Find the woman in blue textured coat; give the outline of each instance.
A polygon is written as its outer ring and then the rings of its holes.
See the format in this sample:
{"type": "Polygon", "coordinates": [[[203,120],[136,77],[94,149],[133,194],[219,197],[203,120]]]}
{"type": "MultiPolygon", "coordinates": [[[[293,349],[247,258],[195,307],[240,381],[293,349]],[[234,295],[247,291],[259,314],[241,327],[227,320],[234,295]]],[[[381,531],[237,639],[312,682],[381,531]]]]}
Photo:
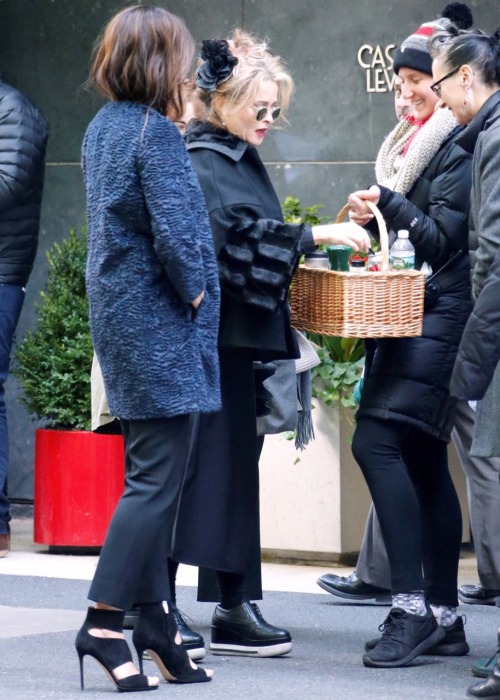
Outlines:
{"type": "Polygon", "coordinates": [[[159,682],[142,674],[142,654],[147,648],[165,679],[176,683],[209,681],[212,673],[196,668],[183,647],[168,603],[163,600],[167,575],[167,562],[180,489],[184,477],[190,436],[190,414],[210,412],[221,407],[216,343],[219,314],[218,275],[210,227],[202,194],[181,137],[173,121],[183,113],[181,85],[191,64],[195,44],[181,19],[160,8],[137,6],[119,12],[108,24],[96,48],[92,68],[92,81],[111,101],[100,110],[88,128],[83,144],[82,160],[87,197],[88,233],[87,283],[92,338],[102,371],[111,413],[120,419],[125,445],[127,471],[125,491],[115,510],[89,593],[97,607],[91,607],[76,640],[83,688],[83,657],[88,654],[100,662],[119,691],[144,691],[156,688],[159,682]],[[138,675],[122,632],[124,611],[139,603],[140,611],[133,635],[141,669],[138,675]]]}

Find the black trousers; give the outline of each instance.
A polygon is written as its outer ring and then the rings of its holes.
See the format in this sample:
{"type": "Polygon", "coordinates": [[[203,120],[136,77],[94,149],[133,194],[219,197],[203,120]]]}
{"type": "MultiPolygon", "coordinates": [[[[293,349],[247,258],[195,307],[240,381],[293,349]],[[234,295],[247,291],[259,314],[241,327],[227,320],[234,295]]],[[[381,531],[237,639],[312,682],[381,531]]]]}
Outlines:
{"type": "Polygon", "coordinates": [[[188,414],[171,418],[139,421],[121,421],[125,445],[126,472],[125,489],[112,518],[89,593],[89,599],[123,609],[130,609],[131,605],[164,600],[168,589],[168,577],[167,558],[170,552],[179,495],[186,469],[190,436],[190,418],[188,414]]]}
{"type": "Polygon", "coordinates": [[[431,604],[457,606],[457,578],[462,528],[460,505],[448,468],[447,444],[418,429],[389,420],[381,420],[364,417],[358,420],[352,444],[353,455],[360,466],[370,491],[379,520],[391,568],[391,585],[393,594],[423,590],[431,604]]]}

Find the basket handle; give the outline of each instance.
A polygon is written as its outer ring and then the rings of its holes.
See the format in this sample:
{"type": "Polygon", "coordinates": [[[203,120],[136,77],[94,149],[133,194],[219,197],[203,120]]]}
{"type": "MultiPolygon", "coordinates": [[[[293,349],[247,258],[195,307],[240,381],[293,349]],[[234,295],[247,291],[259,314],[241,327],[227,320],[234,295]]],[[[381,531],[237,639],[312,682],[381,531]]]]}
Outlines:
{"type": "MultiPolygon", "coordinates": [[[[380,210],[369,200],[364,200],[374,215],[378,225],[382,258],[381,261],[381,269],[385,272],[389,270],[389,246],[388,235],[386,225],[380,210]]],[[[339,212],[336,218],[336,223],[341,223],[347,214],[350,208],[348,201],[339,212]]]]}

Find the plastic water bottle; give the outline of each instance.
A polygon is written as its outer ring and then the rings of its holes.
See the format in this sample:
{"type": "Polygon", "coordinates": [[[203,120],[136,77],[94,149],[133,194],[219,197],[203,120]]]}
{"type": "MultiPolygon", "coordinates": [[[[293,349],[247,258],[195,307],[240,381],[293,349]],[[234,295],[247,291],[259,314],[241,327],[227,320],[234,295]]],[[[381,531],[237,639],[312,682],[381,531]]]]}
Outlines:
{"type": "Polygon", "coordinates": [[[409,239],[409,232],[406,230],[399,230],[397,239],[391,248],[389,254],[389,261],[390,267],[397,270],[412,269],[415,267],[415,250],[409,239]]]}

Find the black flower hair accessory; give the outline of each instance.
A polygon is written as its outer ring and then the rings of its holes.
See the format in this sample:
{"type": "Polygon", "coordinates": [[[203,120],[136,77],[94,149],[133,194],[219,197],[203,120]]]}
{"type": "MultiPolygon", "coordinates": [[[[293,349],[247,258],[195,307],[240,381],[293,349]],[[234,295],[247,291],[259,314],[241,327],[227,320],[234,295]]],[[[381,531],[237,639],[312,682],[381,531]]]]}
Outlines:
{"type": "Polygon", "coordinates": [[[200,56],[204,63],[198,70],[196,84],[200,88],[205,89],[209,92],[214,92],[218,84],[228,79],[231,75],[239,60],[231,54],[227,40],[203,40],[200,56]]]}

